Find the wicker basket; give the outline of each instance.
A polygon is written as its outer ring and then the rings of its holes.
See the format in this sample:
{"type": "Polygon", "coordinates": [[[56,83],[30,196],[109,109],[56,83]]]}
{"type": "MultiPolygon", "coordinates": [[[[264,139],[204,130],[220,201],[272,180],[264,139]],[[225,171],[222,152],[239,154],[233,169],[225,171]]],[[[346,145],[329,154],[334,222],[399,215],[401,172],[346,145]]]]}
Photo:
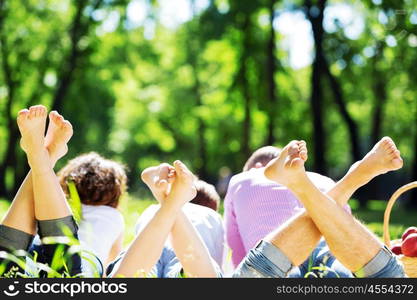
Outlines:
{"type": "MultiPolygon", "coordinates": [[[[389,228],[390,215],[392,210],[393,206],[398,198],[405,192],[409,190],[417,187],[417,181],[415,181],[410,183],[399,188],[391,197],[387,205],[384,216],[383,232],[384,242],[388,247],[391,247],[391,242],[389,228]]],[[[399,257],[404,266],[406,273],[408,277],[417,277],[417,257],[408,257],[401,254],[399,257]]]]}

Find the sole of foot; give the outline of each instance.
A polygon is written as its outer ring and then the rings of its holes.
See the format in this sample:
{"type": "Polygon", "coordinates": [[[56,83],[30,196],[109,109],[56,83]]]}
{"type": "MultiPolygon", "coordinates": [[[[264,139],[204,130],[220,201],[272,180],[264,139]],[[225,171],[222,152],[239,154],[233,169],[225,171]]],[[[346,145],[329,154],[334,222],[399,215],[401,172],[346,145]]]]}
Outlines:
{"type": "Polygon", "coordinates": [[[266,177],[280,184],[287,185],[296,179],[296,177],[305,172],[304,164],[308,157],[308,153],[306,143],[303,141],[291,141],[282,151],[279,156],[270,162],[265,168],[264,172],[266,177]]]}
{"type": "Polygon", "coordinates": [[[68,147],[67,145],[73,134],[73,129],[71,123],[63,118],[64,117],[57,112],[52,110],[49,115],[49,123],[47,133],[45,139],[45,144],[51,156],[55,160],[57,160],[64,156],[68,151],[68,147]]]}

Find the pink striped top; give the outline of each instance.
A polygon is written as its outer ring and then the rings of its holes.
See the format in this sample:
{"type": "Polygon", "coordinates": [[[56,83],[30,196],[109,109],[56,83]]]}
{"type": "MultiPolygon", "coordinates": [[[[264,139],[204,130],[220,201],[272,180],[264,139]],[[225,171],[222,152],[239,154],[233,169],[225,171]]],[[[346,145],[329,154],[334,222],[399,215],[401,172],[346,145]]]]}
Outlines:
{"type": "MultiPolygon", "coordinates": [[[[225,200],[225,218],[226,236],[228,244],[232,251],[232,261],[235,267],[239,264],[249,250],[255,246],[258,241],[277,228],[303,208],[303,206],[291,191],[284,186],[278,184],[268,179],[264,176],[263,169],[254,169],[236,175],[231,178],[225,200]]],[[[318,188],[324,192],[328,190],[334,185],[334,181],[327,177],[314,173],[308,172],[308,176],[318,188]]]]}

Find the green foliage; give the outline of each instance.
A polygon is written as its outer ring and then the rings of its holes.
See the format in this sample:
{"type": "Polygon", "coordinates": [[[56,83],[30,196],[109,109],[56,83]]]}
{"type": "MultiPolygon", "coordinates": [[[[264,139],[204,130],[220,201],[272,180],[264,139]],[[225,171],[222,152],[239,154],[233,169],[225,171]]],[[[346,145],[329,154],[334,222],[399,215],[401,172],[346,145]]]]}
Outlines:
{"type": "MultiPolygon", "coordinates": [[[[78,253],[86,262],[91,264],[92,268],[92,272],[89,276],[98,277],[98,270],[95,270],[95,262],[92,260],[93,254],[85,250],[80,248],[78,241],[72,238],[70,232],[66,232],[66,237],[55,238],[55,237],[43,239],[42,244],[53,244],[58,243],[67,245],[70,247],[63,253],[63,247],[59,247],[55,253],[52,265],[48,266],[38,261],[38,257],[37,253],[31,254],[21,251],[12,254],[1,252],[0,257],[19,265],[20,269],[25,269],[27,274],[22,274],[18,268],[11,269],[5,274],[6,263],[0,264],[0,277],[16,278],[17,277],[38,277],[42,271],[43,276],[54,278],[67,277],[77,277],[77,275],[71,276],[68,272],[68,267],[66,264],[68,257],[78,253]]],[[[154,200],[144,199],[140,200],[125,196],[121,202],[120,209],[124,217],[125,222],[124,245],[126,247],[131,243],[135,235],[135,225],[140,214],[150,205],[155,203],[154,200]]],[[[3,218],[10,204],[7,200],[0,199],[0,218],[3,218]]]]}
{"type": "MultiPolygon", "coordinates": [[[[271,35],[269,1],[211,0],[207,6],[197,8],[198,1],[189,1],[191,16],[174,26],[164,23],[163,2],[139,0],[148,11],[144,21],[134,24],[129,18],[128,4],[134,1],[14,0],[2,2],[0,22],[1,51],[0,60],[0,136],[0,182],[0,195],[11,197],[27,171],[27,164],[18,144],[19,132],[12,125],[19,109],[38,103],[59,109],[73,124],[75,133],[69,145],[69,155],[58,164],[58,169],[70,158],[87,151],[96,151],[125,163],[131,169],[129,174],[131,191],[139,193],[141,185],[137,179],[143,168],[164,161],[184,160],[205,180],[215,183],[220,168],[227,166],[233,173],[241,170],[248,152],[267,143],[269,123],[274,120],[273,136],[276,144],[282,146],[292,139],[301,138],[314,145],[311,104],[311,65],[295,70],[290,64],[290,54],[285,47],[286,37],[275,29],[276,38],[273,51],[276,68],[273,78],[277,99],[270,99],[268,47],[271,35]],[[276,104],[275,113],[271,113],[272,102],[276,104]]],[[[333,76],[339,84],[347,113],[358,127],[361,152],[368,150],[375,139],[387,135],[392,136],[398,144],[406,164],[397,181],[404,181],[415,173],[412,168],[416,163],[415,145],[417,109],[414,68],[416,60],[417,31],[412,14],[416,1],[361,1],[324,1],[329,9],[344,5],[352,9],[363,22],[363,29],[357,37],[349,35],[348,25],[334,19],[332,28],[324,27],[323,50],[333,76]],[[380,131],[374,133],[378,107],[382,110],[380,131]],[[405,15],[399,15],[398,10],[405,11],[405,15]]],[[[323,105],[327,170],[331,176],[339,178],[352,162],[350,132],[335,100],[333,88],[328,80],[323,80],[323,105]]],[[[305,13],[306,1],[275,1],[274,11],[276,20],[284,13],[305,13]]],[[[318,154],[311,147],[308,165],[310,170],[318,154]]]]}

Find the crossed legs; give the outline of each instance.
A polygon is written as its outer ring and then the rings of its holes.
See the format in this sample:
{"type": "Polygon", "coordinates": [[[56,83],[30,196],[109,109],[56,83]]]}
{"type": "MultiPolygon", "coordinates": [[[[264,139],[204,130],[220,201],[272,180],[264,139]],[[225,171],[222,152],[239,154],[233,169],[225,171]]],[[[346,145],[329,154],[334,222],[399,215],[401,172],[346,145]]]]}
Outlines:
{"type": "MultiPolygon", "coordinates": [[[[26,153],[31,170],[22,184],[1,224],[0,248],[7,251],[22,250],[28,250],[34,235],[38,228],[40,237],[63,236],[62,226],[68,226],[72,234],[76,235],[76,226],[72,218],[72,214],[53,169],[54,165],[59,158],[67,153],[67,143],[72,135],[72,126],[68,121],[64,120],[62,116],[55,112],[50,112],[50,122],[46,138],[44,136],[47,114],[45,106],[37,105],[19,112],[17,120],[22,137],[21,146],[26,153]]],[[[46,262],[50,263],[58,244],[48,244],[43,247],[46,262]]]]}
{"type": "MultiPolygon", "coordinates": [[[[17,229],[32,235],[36,234],[36,220],[46,216],[42,214],[53,214],[51,215],[47,215],[46,218],[56,219],[55,210],[43,210],[39,206],[37,216],[35,216],[35,208],[32,178],[32,171],[29,172],[19,189],[8,211],[0,224],[17,229]]],[[[67,153],[67,144],[72,135],[73,132],[71,124],[56,112],[51,112],[49,115],[50,121],[44,143],[45,146],[48,150],[52,164],[53,166],[62,157],[67,153]]],[[[34,114],[38,107],[36,106],[28,110],[24,110],[19,113],[19,115],[25,115],[31,112],[34,114]]],[[[65,204],[63,212],[68,216],[68,210],[65,204]]]]}
{"type": "MultiPolygon", "coordinates": [[[[339,181],[335,185],[326,195],[333,199],[342,208],[348,201],[356,190],[367,183],[375,177],[386,172],[400,168],[402,164],[399,152],[390,138],[386,137],[378,142],[373,148],[361,161],[357,162],[351,167],[346,175],[339,181]]],[[[306,260],[313,250],[322,236],[321,232],[317,227],[308,213],[305,211],[291,219],[285,224],[270,235],[265,240],[270,242],[278,247],[290,258],[293,265],[299,265],[306,260]],[[296,240],[294,236],[298,237],[296,240]]],[[[265,175],[273,180],[286,185],[286,174],[283,170],[286,160],[295,157],[296,163],[304,163],[307,158],[307,150],[305,142],[291,142],[283,151],[283,155],[273,161],[265,168],[265,175]]]]}
{"type": "MultiPolygon", "coordinates": [[[[279,249],[279,255],[275,255],[277,261],[289,261],[281,266],[282,272],[277,272],[278,276],[286,276],[292,266],[297,266],[304,262],[316,246],[323,235],[333,255],[346,267],[352,272],[358,272],[367,264],[378,255],[383,247],[377,238],[364,226],[345,211],[342,207],[348,200],[356,189],[370,181],[373,177],[401,167],[402,163],[399,152],[390,138],[383,138],[361,161],[354,164],[344,178],[335,185],[326,195],[320,192],[312,183],[307,176],[304,169],[304,163],[307,158],[307,149],[305,143],[295,141],[286,146],[281,155],[266,167],[265,172],[267,177],[287,186],[305,206],[306,211],[296,216],[268,236],[263,240],[279,249]]],[[[263,251],[272,251],[271,248],[263,251]]],[[[368,273],[364,276],[372,276],[368,273]]]]}
{"type": "Polygon", "coordinates": [[[185,272],[188,277],[216,277],[218,272],[203,242],[191,223],[182,211],[182,206],[195,197],[196,191],[193,183],[195,178],[191,172],[181,161],[176,161],[173,167],[167,164],[163,164],[159,166],[146,169],[142,174],[142,178],[151,190],[156,199],[160,202],[160,207],[154,216],[138,235],[112,273],[111,276],[146,276],[161,256],[167,238],[171,235],[172,243],[175,253],[180,261],[185,272]]]}

